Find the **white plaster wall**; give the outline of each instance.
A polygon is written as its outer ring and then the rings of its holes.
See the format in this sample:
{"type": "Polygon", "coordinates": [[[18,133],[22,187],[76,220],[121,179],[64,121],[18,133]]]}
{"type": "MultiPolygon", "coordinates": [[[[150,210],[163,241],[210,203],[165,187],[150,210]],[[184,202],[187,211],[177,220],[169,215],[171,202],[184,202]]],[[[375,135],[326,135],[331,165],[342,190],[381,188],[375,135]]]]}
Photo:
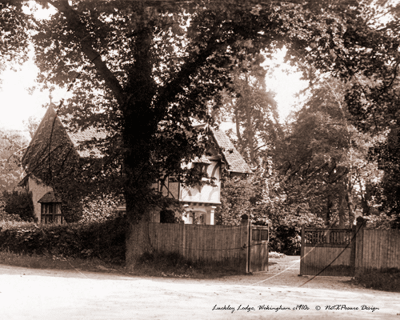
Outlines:
{"type": "Polygon", "coordinates": [[[213,160],[207,169],[207,173],[209,178],[215,178],[214,182],[215,186],[208,185],[204,185],[201,187],[189,187],[181,185],[181,189],[180,196],[179,200],[184,202],[186,201],[190,202],[213,203],[220,203],[220,194],[221,184],[220,179],[221,175],[220,170],[220,163],[213,160]]]}

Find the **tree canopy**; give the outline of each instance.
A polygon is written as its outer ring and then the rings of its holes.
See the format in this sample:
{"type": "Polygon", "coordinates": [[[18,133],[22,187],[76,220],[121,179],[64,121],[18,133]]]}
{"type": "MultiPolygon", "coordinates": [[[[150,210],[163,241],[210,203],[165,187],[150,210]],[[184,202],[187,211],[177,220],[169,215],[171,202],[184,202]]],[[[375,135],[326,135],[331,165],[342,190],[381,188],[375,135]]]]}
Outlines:
{"type": "Polygon", "coordinates": [[[12,191],[17,185],[21,179],[23,174],[23,170],[21,166],[21,159],[24,149],[27,145],[27,139],[19,133],[11,130],[0,129],[0,191],[1,195],[4,191],[12,191]]]}

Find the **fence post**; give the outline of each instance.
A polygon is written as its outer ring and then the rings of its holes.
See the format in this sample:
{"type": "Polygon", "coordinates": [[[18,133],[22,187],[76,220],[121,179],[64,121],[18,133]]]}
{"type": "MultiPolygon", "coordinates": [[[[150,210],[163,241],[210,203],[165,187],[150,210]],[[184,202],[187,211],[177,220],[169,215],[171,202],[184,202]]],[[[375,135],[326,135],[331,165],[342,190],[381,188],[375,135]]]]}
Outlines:
{"type": "Polygon", "coordinates": [[[180,224],[181,232],[182,238],[181,236],[180,242],[181,240],[180,248],[181,246],[181,252],[182,256],[186,258],[186,226],[183,220],[180,224]]]}
{"type": "Polygon", "coordinates": [[[364,232],[364,228],[366,224],[366,220],[362,217],[358,217],[356,221],[357,221],[356,229],[356,233],[355,256],[355,270],[354,275],[357,276],[363,272],[363,244],[364,232]]]}
{"type": "Polygon", "coordinates": [[[355,276],[355,272],[356,250],[356,245],[357,227],[356,225],[352,225],[352,233],[350,241],[351,241],[351,247],[350,260],[350,264],[352,276],[355,276]]]}
{"type": "Polygon", "coordinates": [[[303,259],[304,255],[305,243],[305,228],[303,224],[301,231],[301,249],[300,266],[300,277],[303,273],[302,274],[302,270],[304,267],[303,259]]]}
{"type": "Polygon", "coordinates": [[[249,239],[249,221],[248,217],[245,213],[241,218],[242,218],[241,223],[241,227],[244,232],[241,241],[242,244],[243,242],[243,247],[242,259],[243,263],[245,262],[244,266],[241,263],[241,270],[242,270],[246,273],[250,272],[249,271],[249,262],[250,257],[249,246],[250,246],[249,239]]]}

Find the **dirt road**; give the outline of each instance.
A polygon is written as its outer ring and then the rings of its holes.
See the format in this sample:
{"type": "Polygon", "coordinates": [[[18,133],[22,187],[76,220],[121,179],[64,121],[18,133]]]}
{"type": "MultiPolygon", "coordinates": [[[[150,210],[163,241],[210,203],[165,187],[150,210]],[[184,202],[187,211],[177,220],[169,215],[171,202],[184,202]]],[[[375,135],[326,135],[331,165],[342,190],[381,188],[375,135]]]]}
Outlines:
{"type": "Polygon", "coordinates": [[[371,290],[352,285],[348,282],[349,278],[323,277],[315,279],[300,287],[309,277],[299,277],[299,257],[288,257],[271,266],[269,272],[245,276],[228,277],[215,280],[174,279],[170,278],[143,278],[107,273],[92,273],[79,271],[41,270],[20,268],[0,265],[0,319],[50,319],[54,320],[73,319],[259,319],[400,319],[400,293],[393,293],[371,290]]]}

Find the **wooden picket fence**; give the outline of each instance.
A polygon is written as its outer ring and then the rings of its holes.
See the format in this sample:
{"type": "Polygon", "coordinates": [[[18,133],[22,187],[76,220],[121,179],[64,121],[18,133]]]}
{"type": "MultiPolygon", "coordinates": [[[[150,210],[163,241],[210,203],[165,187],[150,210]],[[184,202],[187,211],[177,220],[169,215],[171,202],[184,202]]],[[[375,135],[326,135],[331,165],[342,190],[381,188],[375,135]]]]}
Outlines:
{"type": "Polygon", "coordinates": [[[359,273],[375,269],[378,270],[382,270],[394,268],[400,269],[400,230],[382,230],[362,228],[356,238],[356,249],[355,272],[359,273]]]}
{"type": "Polygon", "coordinates": [[[310,275],[353,276],[372,269],[379,270],[383,270],[393,268],[400,269],[400,230],[388,230],[368,229],[363,222],[360,222],[351,229],[333,229],[311,228],[302,228],[302,238],[300,272],[301,275],[310,275]]]}
{"type": "MultiPolygon", "coordinates": [[[[189,224],[174,224],[150,222],[143,222],[135,225],[131,225],[131,231],[127,241],[137,244],[143,243],[139,246],[149,252],[177,253],[189,260],[196,261],[201,261],[209,264],[229,266],[242,272],[249,272],[266,271],[268,268],[268,253],[269,231],[268,226],[257,226],[251,225],[247,219],[243,219],[240,226],[203,225],[189,224]]],[[[132,253],[127,250],[127,261],[129,261],[132,253]]]]}
{"type": "Polygon", "coordinates": [[[149,223],[149,228],[150,242],[156,252],[178,252],[183,256],[194,261],[200,260],[207,261],[223,261],[240,259],[240,254],[243,248],[242,239],[246,230],[240,226],[224,226],[204,225],[182,224],[171,224],[149,223]]]}
{"type": "Polygon", "coordinates": [[[174,224],[149,222],[136,225],[132,225],[133,231],[129,240],[137,243],[147,237],[150,244],[148,250],[153,252],[178,253],[187,259],[194,261],[202,261],[211,264],[223,263],[225,265],[231,265],[243,270],[246,268],[246,250],[245,250],[248,232],[247,225],[233,226],[181,224],[174,224]]]}

